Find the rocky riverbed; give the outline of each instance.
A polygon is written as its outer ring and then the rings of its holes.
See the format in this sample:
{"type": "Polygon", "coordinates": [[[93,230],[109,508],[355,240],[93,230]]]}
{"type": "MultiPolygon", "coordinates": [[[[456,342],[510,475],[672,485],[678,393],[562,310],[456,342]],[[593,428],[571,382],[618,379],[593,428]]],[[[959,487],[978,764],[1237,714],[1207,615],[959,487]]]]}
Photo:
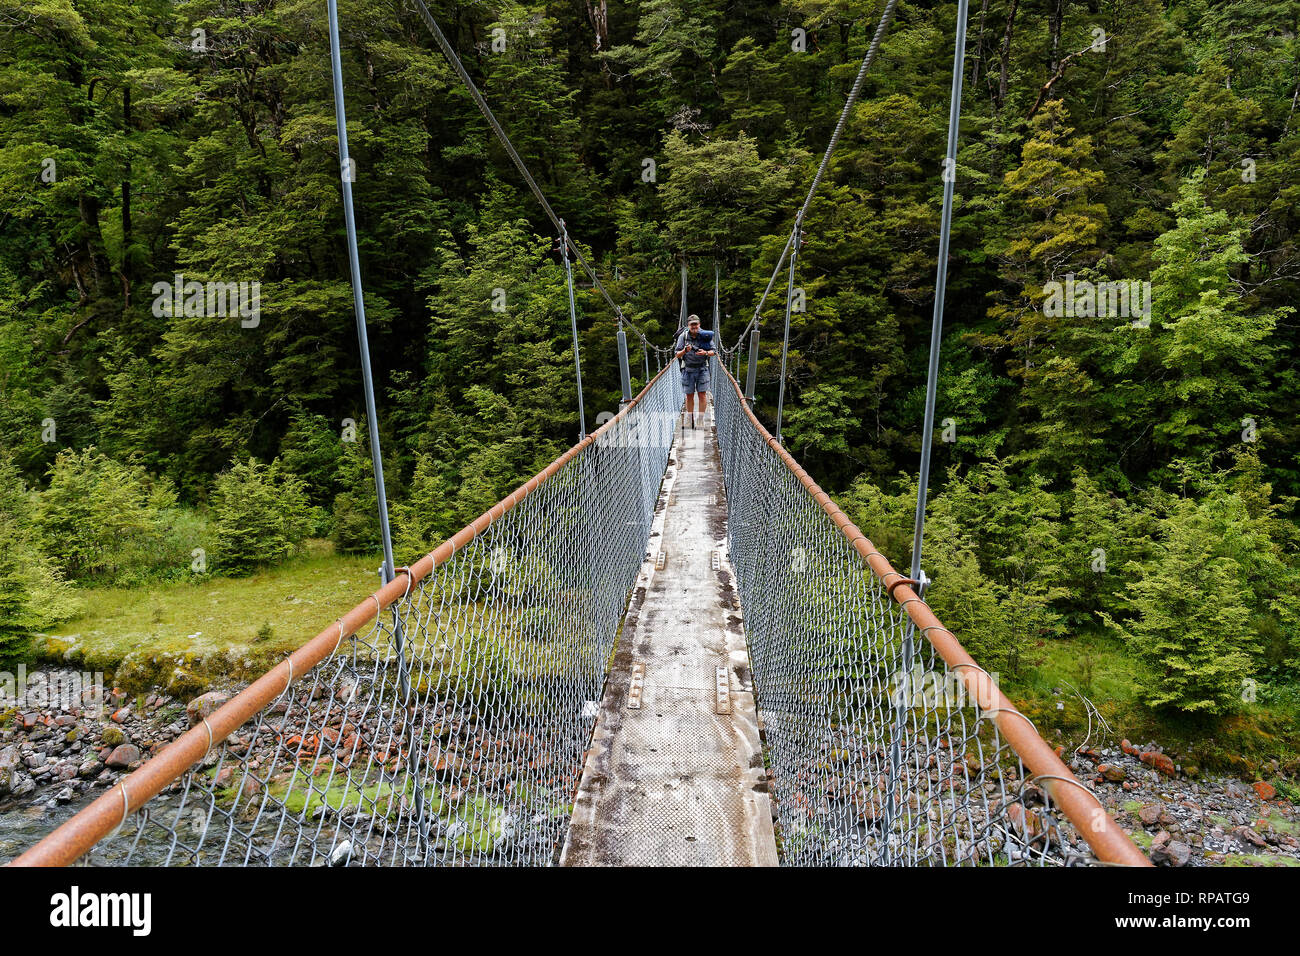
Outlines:
{"type": "Polygon", "coordinates": [[[1116,746],[1088,749],[1076,754],[1070,762],[1077,776],[1090,785],[1112,815],[1159,866],[1300,866],[1300,809],[1280,795],[1277,787],[1267,781],[1245,782],[1227,777],[1200,775],[1192,780],[1155,742],[1137,746],[1124,739],[1116,746]]]}
{"type": "MultiPolygon", "coordinates": [[[[189,728],[184,702],[156,693],[133,698],[113,689],[100,696],[89,687],[79,699],[50,706],[42,689],[0,705],[0,863],[12,858],[40,837],[189,728]]],[[[57,672],[49,676],[68,679],[69,684],[81,675],[57,672]]]]}
{"type": "MultiPolygon", "coordinates": [[[[53,706],[34,706],[46,702],[25,698],[0,706],[0,864],[14,857],[190,727],[227,698],[220,690],[187,702],[159,693],[129,697],[116,689],[53,706]]],[[[1300,866],[1300,810],[1284,798],[1272,783],[1209,776],[1189,777],[1155,743],[1135,746],[1124,740],[1117,745],[1087,749],[1067,757],[1079,778],[1089,783],[1120,824],[1161,866],[1300,866]]],[[[482,753],[501,746],[467,730],[449,735],[432,767],[438,780],[458,780],[456,768],[470,759],[481,763],[482,753]]],[[[454,814],[443,822],[445,828],[467,824],[454,814]]],[[[235,737],[232,745],[246,750],[253,742],[235,737]]],[[[563,790],[568,781],[557,781],[556,793],[563,790]]]]}
{"type": "MultiPolygon", "coordinates": [[[[590,731],[587,715],[555,713],[552,728],[479,719],[464,705],[440,704],[395,721],[352,676],[333,686],[306,681],[201,761],[191,783],[178,780],[150,802],[151,822],[140,829],[142,844],[130,853],[132,862],[177,863],[221,856],[226,829],[239,830],[257,860],[290,863],[333,862],[338,846],[351,847],[338,859],[373,863],[398,858],[410,861],[411,828],[420,825],[426,833],[424,862],[551,862],[563,835],[580,757],[590,731]],[[418,824],[406,732],[424,742],[418,773],[424,808],[418,824]],[[206,831],[210,838],[200,851],[198,837],[206,831]]],[[[187,702],[159,693],[129,698],[117,691],[50,708],[26,699],[0,710],[0,864],[11,859],[228,700],[229,691],[212,690],[187,702]]],[[[120,847],[100,845],[96,862],[123,862],[134,824],[123,828],[120,847]]]]}

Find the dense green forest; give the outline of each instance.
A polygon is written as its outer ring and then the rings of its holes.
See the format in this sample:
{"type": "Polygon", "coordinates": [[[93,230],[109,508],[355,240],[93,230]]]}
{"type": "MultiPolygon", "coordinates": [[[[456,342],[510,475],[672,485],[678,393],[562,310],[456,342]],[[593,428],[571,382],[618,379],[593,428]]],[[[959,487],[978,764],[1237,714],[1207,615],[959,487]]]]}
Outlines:
{"type": "MultiPolygon", "coordinates": [[[[1061,641],[1088,632],[1142,671],[1140,700],[1153,711],[1221,715],[1260,699],[1300,701],[1300,316],[1300,5],[1286,0],[975,0],[971,5],[927,559],[935,609],[989,669],[1015,676],[1061,641]],[[1151,283],[1144,319],[1046,308],[1055,282],[1151,283]]],[[[324,3],[319,0],[0,0],[0,562],[0,637],[12,654],[26,634],[74,614],[78,587],[243,572],[292,555],[308,537],[332,537],[340,552],[374,552],[377,539],[341,206],[324,3]],[[182,280],[260,283],[260,319],[211,318],[157,305],[158,285],[182,280]]],[[[710,320],[715,267],[721,273],[722,339],[733,345],[763,290],[876,24],[880,0],[559,0],[430,4],[547,194],[632,321],[660,346],[677,326],[679,263],[689,266],[691,308],[710,320]]],[[[564,273],[548,223],[409,4],[384,0],[341,0],[340,14],[361,255],[399,562],[464,525],[574,441],[578,432],[564,273]]],[[[902,2],[809,217],[797,275],[807,310],[794,316],[784,433],[792,451],[900,567],[907,562],[934,284],[955,2],[902,2]]],[[[618,403],[614,316],[584,280],[579,299],[587,426],[618,403]]],[[[775,415],[783,299],[765,307],[756,411],[775,415]]]]}

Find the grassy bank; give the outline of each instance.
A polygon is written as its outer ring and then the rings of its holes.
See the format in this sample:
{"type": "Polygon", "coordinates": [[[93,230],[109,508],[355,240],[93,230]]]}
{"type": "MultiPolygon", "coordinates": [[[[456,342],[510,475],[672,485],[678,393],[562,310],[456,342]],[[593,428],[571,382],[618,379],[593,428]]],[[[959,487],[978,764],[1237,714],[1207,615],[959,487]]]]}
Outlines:
{"type": "MultiPolygon", "coordinates": [[[[245,578],[214,577],[132,588],[94,588],[78,591],[82,611],[75,619],[33,641],[33,656],[39,661],[69,664],[110,674],[117,685],[136,693],[159,687],[176,696],[193,695],[214,681],[253,678],[375,590],[378,558],[336,556],[328,542],[314,541],[303,555],[245,578]]],[[[1088,732],[1088,712],[1076,689],[1097,707],[1117,736],[1160,743],[1186,770],[1228,772],[1250,779],[1300,775],[1300,687],[1260,686],[1255,700],[1230,717],[1205,718],[1153,713],[1140,702],[1143,670],[1121,639],[1099,629],[1038,645],[1019,675],[1001,678],[1004,687],[1050,742],[1071,748],[1082,743],[1088,732]]],[[[1101,743],[1100,730],[1094,727],[1092,744],[1101,743]]]]}
{"type": "Polygon", "coordinates": [[[378,586],[378,558],[336,556],[326,541],[312,541],[303,555],[243,578],[214,577],[131,588],[89,588],[78,591],[81,609],[77,617],[32,641],[31,655],[38,661],[68,664],[111,674],[119,687],[138,692],[157,685],[178,696],[193,693],[220,677],[247,679],[315,635],[322,627],[361,601],[378,586]]]}
{"type": "MultiPolygon", "coordinates": [[[[1259,683],[1252,702],[1245,702],[1237,713],[1219,718],[1151,711],[1139,700],[1145,671],[1121,639],[1107,632],[1086,630],[1070,638],[1045,642],[1034,649],[1031,662],[1017,678],[1003,678],[1003,687],[1053,744],[1081,745],[1088,731],[1088,711],[1074,689],[1088,697],[1117,735],[1138,742],[1153,741],[1164,747],[1185,770],[1227,772],[1249,779],[1274,776],[1280,771],[1290,776],[1300,775],[1300,686],[1259,683]]],[[[1099,731],[1094,727],[1092,745],[1099,743],[1099,731]]]]}

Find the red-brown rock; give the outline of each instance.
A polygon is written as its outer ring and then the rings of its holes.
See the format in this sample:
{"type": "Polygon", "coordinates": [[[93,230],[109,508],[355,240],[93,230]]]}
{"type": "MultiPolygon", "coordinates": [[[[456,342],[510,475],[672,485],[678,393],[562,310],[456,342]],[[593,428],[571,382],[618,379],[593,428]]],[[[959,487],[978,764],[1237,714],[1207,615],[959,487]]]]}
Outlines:
{"type": "Polygon", "coordinates": [[[137,762],[141,759],[140,751],[132,744],[123,744],[113,749],[105,761],[105,766],[116,769],[124,769],[137,762]]]}
{"type": "Polygon", "coordinates": [[[1139,760],[1145,764],[1168,776],[1174,776],[1176,772],[1176,767],[1171,757],[1162,753],[1151,751],[1139,754],[1139,760]]]}
{"type": "Polygon", "coordinates": [[[1277,795],[1276,787],[1264,781],[1257,781],[1252,786],[1261,799],[1267,801],[1275,799],[1277,795]]]}

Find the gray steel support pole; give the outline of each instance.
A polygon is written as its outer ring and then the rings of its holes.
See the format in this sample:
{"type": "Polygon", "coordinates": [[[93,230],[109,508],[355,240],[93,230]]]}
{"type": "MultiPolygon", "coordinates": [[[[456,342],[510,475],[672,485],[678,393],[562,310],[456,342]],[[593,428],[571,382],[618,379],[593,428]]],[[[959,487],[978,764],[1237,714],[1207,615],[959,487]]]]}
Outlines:
{"type": "Polygon", "coordinates": [[[348,148],[337,17],[337,0],[328,0],[328,22],[336,122],[339,150],[343,201],[354,309],[359,345],[368,430],[377,495],[384,559],[384,582],[391,581],[394,575],[394,566],[371,366],[351,186],[354,175],[348,148]]]}
{"type": "Polygon", "coordinates": [[[626,332],[620,327],[617,332],[617,340],[618,358],[622,391],[622,403],[631,402],[632,395],[628,350],[626,332]]]}
{"type": "Polygon", "coordinates": [[[745,390],[745,399],[752,407],[755,397],[756,379],[759,341],[760,337],[759,329],[756,327],[751,330],[749,348],[745,390]]]}
{"type": "Polygon", "coordinates": [[[576,317],[576,306],[573,282],[572,267],[570,259],[567,231],[563,220],[561,220],[561,246],[566,272],[569,307],[575,362],[575,370],[577,389],[578,412],[580,428],[579,442],[586,438],[585,418],[578,332],[576,317]]]}
{"type": "Polygon", "coordinates": [[[644,372],[645,379],[643,384],[648,385],[650,381],[649,362],[649,346],[643,335],[642,337],[644,372]]]}
{"type": "Polygon", "coordinates": [[[775,436],[778,442],[784,445],[784,440],[782,432],[783,412],[788,350],[790,332],[796,263],[801,243],[801,219],[797,218],[794,228],[793,239],[789,260],[789,268],[787,298],[785,314],[784,336],[781,357],[781,371],[775,436]]]}

